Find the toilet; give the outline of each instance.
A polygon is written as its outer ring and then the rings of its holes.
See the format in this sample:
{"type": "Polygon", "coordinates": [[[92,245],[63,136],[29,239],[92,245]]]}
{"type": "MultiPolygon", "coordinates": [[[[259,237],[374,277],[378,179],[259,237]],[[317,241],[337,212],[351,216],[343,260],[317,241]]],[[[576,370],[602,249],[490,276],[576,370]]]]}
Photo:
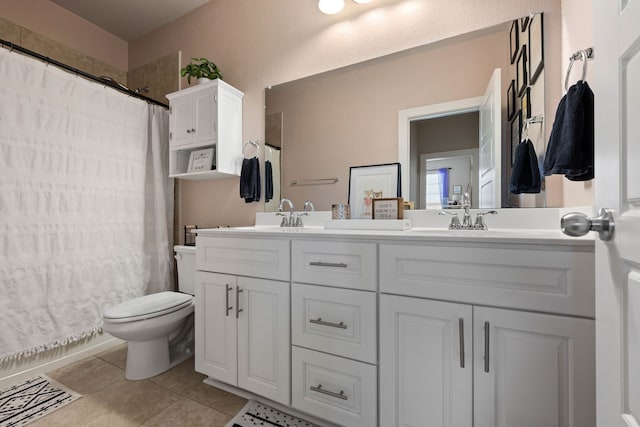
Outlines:
{"type": "Polygon", "coordinates": [[[135,298],[106,309],[103,316],[103,330],[115,337],[128,341],[128,349],[125,373],[125,377],[130,380],[139,380],[158,375],[192,356],[194,337],[193,325],[195,277],[195,246],[175,246],[174,250],[178,271],[178,292],[166,291],[135,298]]]}

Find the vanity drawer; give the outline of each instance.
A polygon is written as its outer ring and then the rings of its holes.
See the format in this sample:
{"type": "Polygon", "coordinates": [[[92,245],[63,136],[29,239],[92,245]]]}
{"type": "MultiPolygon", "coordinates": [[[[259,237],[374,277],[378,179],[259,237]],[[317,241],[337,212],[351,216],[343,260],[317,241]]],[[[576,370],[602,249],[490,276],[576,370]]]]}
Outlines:
{"type": "Polygon", "coordinates": [[[351,242],[347,241],[317,241],[295,240],[292,243],[292,281],[307,283],[375,291],[377,288],[376,243],[351,242]]]}
{"type": "Polygon", "coordinates": [[[327,287],[294,283],[292,287],[292,340],[293,344],[375,364],[377,360],[376,351],[377,347],[376,318],[376,296],[375,292],[370,292],[331,288],[327,287]]]}
{"type": "Polygon", "coordinates": [[[513,246],[509,248],[491,247],[455,247],[422,245],[380,244],[380,284],[381,292],[480,304],[590,317],[595,317],[594,253],[587,251],[574,251],[542,245],[538,248],[513,246]]]}
{"type": "Polygon", "coordinates": [[[290,279],[289,240],[250,238],[242,238],[198,236],[196,242],[196,269],[206,271],[287,281],[290,279]]]}
{"type": "Polygon", "coordinates": [[[375,366],[297,347],[292,347],[292,407],[344,426],[355,427],[371,427],[377,425],[377,375],[375,366]]]}

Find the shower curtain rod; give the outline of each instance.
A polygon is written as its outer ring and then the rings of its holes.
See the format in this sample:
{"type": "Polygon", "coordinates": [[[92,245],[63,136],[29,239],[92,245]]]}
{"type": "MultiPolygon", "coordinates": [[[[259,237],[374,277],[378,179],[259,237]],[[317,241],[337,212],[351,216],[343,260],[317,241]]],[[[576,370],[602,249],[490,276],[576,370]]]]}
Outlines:
{"type": "Polygon", "coordinates": [[[121,86],[114,81],[113,83],[83,71],[30,50],[15,44],[11,42],[0,39],[0,44],[12,51],[16,51],[33,57],[37,59],[88,79],[104,85],[128,95],[162,107],[169,108],[167,104],[165,104],[121,86]]]}

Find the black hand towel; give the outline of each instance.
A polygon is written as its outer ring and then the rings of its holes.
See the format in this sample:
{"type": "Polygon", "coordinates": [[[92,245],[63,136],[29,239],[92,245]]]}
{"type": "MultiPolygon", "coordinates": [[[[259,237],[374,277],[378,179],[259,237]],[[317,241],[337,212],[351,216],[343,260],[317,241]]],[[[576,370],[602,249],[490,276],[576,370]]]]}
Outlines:
{"type": "Polygon", "coordinates": [[[509,188],[510,192],[515,194],[526,193],[540,193],[541,189],[541,177],[536,154],[533,144],[528,138],[527,140],[517,145],[509,188]]]}
{"type": "Polygon", "coordinates": [[[273,176],[272,165],[271,161],[267,160],[265,162],[265,202],[269,202],[273,197],[273,176]]]}
{"type": "Polygon", "coordinates": [[[544,161],[544,175],[559,174],[564,174],[567,179],[574,181],[586,181],[594,178],[594,96],[586,81],[579,81],[571,87],[559,103],[544,161]]]}
{"type": "Polygon", "coordinates": [[[258,202],[260,199],[260,193],[261,189],[259,165],[259,160],[256,156],[250,159],[243,159],[240,180],[240,197],[245,199],[245,203],[258,202]]]}

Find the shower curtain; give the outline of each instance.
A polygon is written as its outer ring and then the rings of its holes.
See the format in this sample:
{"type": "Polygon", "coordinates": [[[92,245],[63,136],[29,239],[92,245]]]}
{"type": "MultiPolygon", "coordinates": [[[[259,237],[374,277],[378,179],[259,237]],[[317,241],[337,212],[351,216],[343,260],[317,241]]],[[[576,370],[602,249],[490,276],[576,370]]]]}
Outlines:
{"type": "Polygon", "coordinates": [[[142,101],[19,54],[0,49],[0,326],[0,362],[33,354],[83,339],[101,331],[103,311],[110,306],[141,295],[170,289],[172,285],[172,245],[173,183],[168,177],[168,112],[160,107],[151,107],[142,101]]]}

